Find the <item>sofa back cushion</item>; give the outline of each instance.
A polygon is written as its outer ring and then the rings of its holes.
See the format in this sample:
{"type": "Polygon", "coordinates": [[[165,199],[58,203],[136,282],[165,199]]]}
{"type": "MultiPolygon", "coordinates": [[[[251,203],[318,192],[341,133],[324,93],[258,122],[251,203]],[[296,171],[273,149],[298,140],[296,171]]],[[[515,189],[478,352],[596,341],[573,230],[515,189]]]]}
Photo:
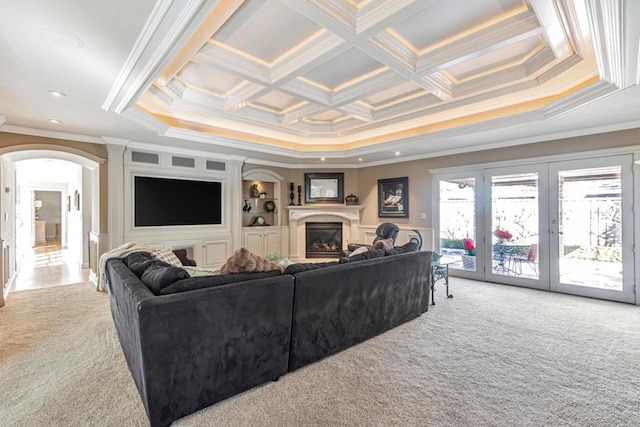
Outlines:
{"type": "Polygon", "coordinates": [[[188,273],[184,269],[169,265],[161,261],[157,261],[156,263],[149,266],[144,272],[141,277],[141,281],[156,295],[159,295],[162,290],[177,281],[182,279],[186,279],[190,277],[188,273]]]}
{"type": "Polygon", "coordinates": [[[339,263],[345,263],[366,260],[385,256],[385,251],[378,249],[374,250],[369,250],[361,254],[356,255],[348,257],[344,257],[340,258],[339,263]]]}
{"type": "Polygon", "coordinates": [[[256,273],[250,273],[228,274],[186,278],[176,281],[168,286],[163,288],[159,293],[163,295],[193,290],[218,286],[238,282],[265,278],[282,275],[278,269],[273,271],[256,273]]]}
{"type": "Polygon", "coordinates": [[[149,252],[134,252],[123,258],[123,263],[139,278],[141,278],[143,274],[149,266],[158,262],[158,260],[149,252]]]}
{"type": "Polygon", "coordinates": [[[414,252],[418,251],[418,246],[419,246],[418,242],[414,241],[409,241],[409,242],[401,246],[397,246],[392,248],[392,249],[385,251],[385,255],[393,255],[410,252],[414,252]]]}
{"type": "Polygon", "coordinates": [[[328,267],[333,265],[337,265],[340,263],[337,261],[329,261],[331,262],[309,263],[302,263],[290,264],[285,270],[284,274],[289,274],[293,275],[302,272],[321,268],[328,267]]]}

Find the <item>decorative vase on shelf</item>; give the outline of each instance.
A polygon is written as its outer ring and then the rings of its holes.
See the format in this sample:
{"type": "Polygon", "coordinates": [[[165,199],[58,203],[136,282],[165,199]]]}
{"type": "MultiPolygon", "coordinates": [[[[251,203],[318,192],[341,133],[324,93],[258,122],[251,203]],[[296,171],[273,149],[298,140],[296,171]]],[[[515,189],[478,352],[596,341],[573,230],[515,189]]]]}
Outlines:
{"type": "Polygon", "coordinates": [[[356,205],[358,202],[358,197],[352,193],[349,194],[349,195],[345,197],[346,204],[349,205],[356,205]]]}
{"type": "Polygon", "coordinates": [[[253,184],[251,187],[251,197],[254,198],[259,198],[259,193],[258,186],[257,184],[253,184]]]}
{"type": "Polygon", "coordinates": [[[463,267],[466,270],[470,270],[475,271],[476,269],[476,257],[471,255],[463,254],[461,255],[462,259],[463,267]]]}

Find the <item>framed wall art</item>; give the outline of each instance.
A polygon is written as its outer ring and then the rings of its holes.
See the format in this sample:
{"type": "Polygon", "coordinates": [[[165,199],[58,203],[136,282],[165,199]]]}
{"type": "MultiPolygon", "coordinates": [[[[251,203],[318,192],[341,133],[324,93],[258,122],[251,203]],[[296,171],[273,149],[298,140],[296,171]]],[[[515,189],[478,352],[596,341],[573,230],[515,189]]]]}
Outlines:
{"type": "Polygon", "coordinates": [[[382,179],[378,180],[378,217],[401,218],[409,218],[408,181],[408,177],[398,178],[382,179]]]}
{"type": "Polygon", "coordinates": [[[340,203],[344,202],[344,173],[305,173],[305,203],[332,203],[330,202],[340,203]]]}

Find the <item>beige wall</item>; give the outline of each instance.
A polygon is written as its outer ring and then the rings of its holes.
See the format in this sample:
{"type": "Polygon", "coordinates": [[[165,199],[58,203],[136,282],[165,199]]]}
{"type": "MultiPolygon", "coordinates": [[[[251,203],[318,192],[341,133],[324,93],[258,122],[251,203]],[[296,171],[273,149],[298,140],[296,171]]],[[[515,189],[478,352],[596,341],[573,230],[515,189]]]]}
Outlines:
{"type": "MultiPolygon", "coordinates": [[[[52,150],[57,146],[67,147],[81,151],[106,160],[108,155],[105,145],[97,144],[34,136],[15,134],[0,132],[0,150],[5,150],[10,147],[15,151],[19,151],[20,145],[39,144],[50,145],[52,150]]],[[[108,213],[108,209],[107,205],[108,201],[108,184],[107,161],[100,166],[100,233],[107,233],[108,213]]]]}
{"type": "Polygon", "coordinates": [[[377,179],[409,176],[409,219],[393,219],[392,222],[402,225],[421,227],[432,227],[432,180],[428,170],[433,169],[539,157],[544,156],[576,153],[576,158],[580,157],[580,152],[611,148],[640,146],[640,128],[622,131],[584,136],[551,141],[447,156],[359,169],[357,181],[359,185],[356,193],[365,206],[362,216],[362,223],[368,225],[384,222],[388,219],[377,217],[377,179]],[[427,220],[421,220],[419,216],[420,211],[427,214],[427,220]]]}

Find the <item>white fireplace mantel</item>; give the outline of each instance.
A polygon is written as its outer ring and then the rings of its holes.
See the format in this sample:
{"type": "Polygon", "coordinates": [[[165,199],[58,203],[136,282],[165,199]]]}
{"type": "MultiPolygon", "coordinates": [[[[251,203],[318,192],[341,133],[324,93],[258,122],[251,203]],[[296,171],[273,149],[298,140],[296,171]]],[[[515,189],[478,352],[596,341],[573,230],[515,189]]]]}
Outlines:
{"type": "Polygon", "coordinates": [[[305,258],[304,247],[305,249],[305,226],[306,222],[341,222],[343,225],[343,245],[346,249],[347,242],[357,239],[359,235],[360,213],[364,206],[362,205],[339,205],[315,205],[293,206],[285,206],[289,213],[289,236],[290,240],[289,257],[292,261],[298,261],[305,258]]]}

